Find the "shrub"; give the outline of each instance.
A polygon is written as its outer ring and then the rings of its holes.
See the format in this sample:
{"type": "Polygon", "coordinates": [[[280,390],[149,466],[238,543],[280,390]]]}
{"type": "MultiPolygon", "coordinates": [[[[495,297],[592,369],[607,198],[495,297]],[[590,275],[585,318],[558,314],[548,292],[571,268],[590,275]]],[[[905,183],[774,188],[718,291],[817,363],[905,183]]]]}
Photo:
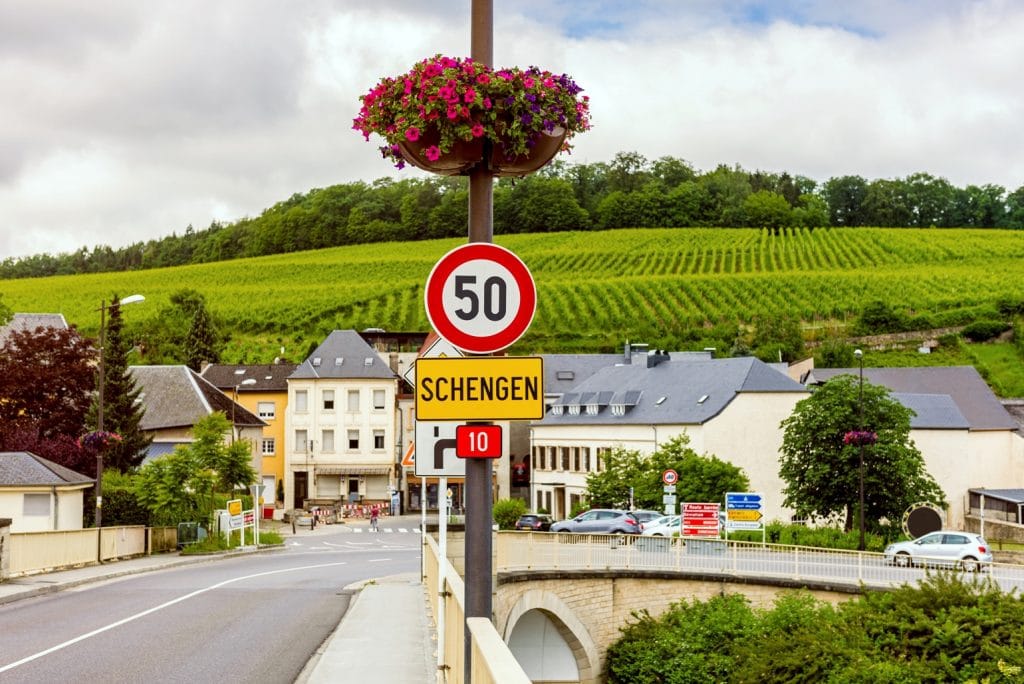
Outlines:
{"type": "Polygon", "coordinates": [[[493,518],[499,524],[499,529],[504,530],[514,529],[516,521],[526,512],[527,508],[526,503],[520,499],[504,499],[496,502],[493,507],[493,518]]]}
{"type": "Polygon", "coordinates": [[[961,333],[964,337],[974,342],[981,342],[991,340],[1011,328],[1010,324],[1002,321],[992,320],[981,320],[970,324],[963,329],[961,333]]]}
{"type": "Polygon", "coordinates": [[[855,324],[855,331],[861,334],[873,334],[899,332],[907,329],[908,317],[904,314],[885,302],[876,300],[865,306],[855,324]]]}

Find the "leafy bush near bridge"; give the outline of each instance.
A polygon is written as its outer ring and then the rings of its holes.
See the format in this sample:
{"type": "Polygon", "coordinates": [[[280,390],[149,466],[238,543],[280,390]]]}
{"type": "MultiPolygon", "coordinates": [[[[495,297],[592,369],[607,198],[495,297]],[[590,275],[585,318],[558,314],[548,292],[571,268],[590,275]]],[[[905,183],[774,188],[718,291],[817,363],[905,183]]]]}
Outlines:
{"type": "Polygon", "coordinates": [[[510,530],[515,528],[515,524],[519,517],[526,512],[527,508],[526,503],[519,499],[503,499],[494,503],[493,508],[493,518],[498,524],[500,530],[510,530]]]}
{"type": "Polygon", "coordinates": [[[622,635],[608,650],[604,675],[609,684],[680,684],[694,682],[998,682],[1019,681],[1024,657],[1024,599],[1014,594],[1004,594],[992,583],[948,572],[930,573],[918,586],[905,585],[892,591],[872,591],[837,606],[812,598],[805,590],[781,595],[770,609],[754,609],[743,595],[719,595],[705,602],[681,600],[656,619],[645,612],[633,613],[634,621],[621,629],[622,635]]]}

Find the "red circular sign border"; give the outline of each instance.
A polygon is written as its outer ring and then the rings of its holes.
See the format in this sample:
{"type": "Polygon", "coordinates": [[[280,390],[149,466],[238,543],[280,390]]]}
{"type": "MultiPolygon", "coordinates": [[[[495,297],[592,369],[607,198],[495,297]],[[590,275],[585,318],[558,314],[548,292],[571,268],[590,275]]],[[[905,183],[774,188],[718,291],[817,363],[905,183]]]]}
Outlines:
{"type": "Polygon", "coordinates": [[[678,473],[675,471],[670,469],[663,472],[662,479],[664,484],[669,485],[674,484],[678,482],[678,473]],[[669,481],[671,478],[671,482],[669,481]]]}
{"type": "Polygon", "coordinates": [[[427,316],[435,332],[454,346],[467,353],[476,354],[489,354],[509,347],[527,331],[535,313],[537,297],[533,278],[525,264],[516,254],[506,248],[490,243],[475,242],[459,246],[449,251],[436,263],[428,277],[424,295],[427,316]],[[479,259],[496,262],[510,272],[520,290],[520,307],[516,315],[503,331],[489,336],[475,336],[461,331],[449,318],[442,301],[444,284],[455,269],[469,261],[479,259]],[[433,313],[440,314],[436,318],[433,313]]]}

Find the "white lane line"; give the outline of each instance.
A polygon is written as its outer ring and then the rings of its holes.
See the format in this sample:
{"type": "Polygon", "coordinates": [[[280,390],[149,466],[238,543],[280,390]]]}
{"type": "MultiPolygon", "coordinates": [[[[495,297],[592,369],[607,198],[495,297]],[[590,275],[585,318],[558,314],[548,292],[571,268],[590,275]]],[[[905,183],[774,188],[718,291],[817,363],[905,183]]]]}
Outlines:
{"type": "Polygon", "coordinates": [[[388,562],[392,560],[391,558],[384,558],[380,559],[368,559],[368,562],[388,562]]]}
{"type": "Polygon", "coordinates": [[[333,562],[269,571],[229,579],[190,593],[122,619],[39,652],[7,665],[0,667],[0,674],[100,634],[204,593],[244,580],[290,572],[344,565],[348,562],[333,562]]]}

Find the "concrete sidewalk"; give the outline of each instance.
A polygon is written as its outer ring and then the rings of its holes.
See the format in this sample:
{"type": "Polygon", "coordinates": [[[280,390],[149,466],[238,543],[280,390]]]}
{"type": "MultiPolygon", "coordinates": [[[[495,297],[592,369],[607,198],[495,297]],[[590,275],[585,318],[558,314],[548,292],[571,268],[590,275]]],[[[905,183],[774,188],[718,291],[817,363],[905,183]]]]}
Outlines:
{"type": "MultiPolygon", "coordinates": [[[[438,683],[436,664],[436,637],[429,614],[428,597],[417,572],[369,580],[349,586],[346,590],[357,592],[338,626],[315,653],[297,680],[314,684],[337,681],[367,681],[433,684],[438,683]]],[[[159,554],[16,578],[0,583],[0,605],[105,580],[186,565],[209,562],[257,551],[251,547],[246,550],[214,555],[182,556],[176,553],[159,554]]],[[[320,525],[314,530],[299,527],[294,538],[325,535],[349,527],[368,532],[369,521],[356,519],[337,525],[320,525]]],[[[419,515],[380,519],[380,527],[419,527],[419,515]]],[[[290,525],[277,530],[287,539],[292,538],[290,525]]],[[[260,553],[283,550],[278,546],[272,550],[261,548],[260,553]]]]}

